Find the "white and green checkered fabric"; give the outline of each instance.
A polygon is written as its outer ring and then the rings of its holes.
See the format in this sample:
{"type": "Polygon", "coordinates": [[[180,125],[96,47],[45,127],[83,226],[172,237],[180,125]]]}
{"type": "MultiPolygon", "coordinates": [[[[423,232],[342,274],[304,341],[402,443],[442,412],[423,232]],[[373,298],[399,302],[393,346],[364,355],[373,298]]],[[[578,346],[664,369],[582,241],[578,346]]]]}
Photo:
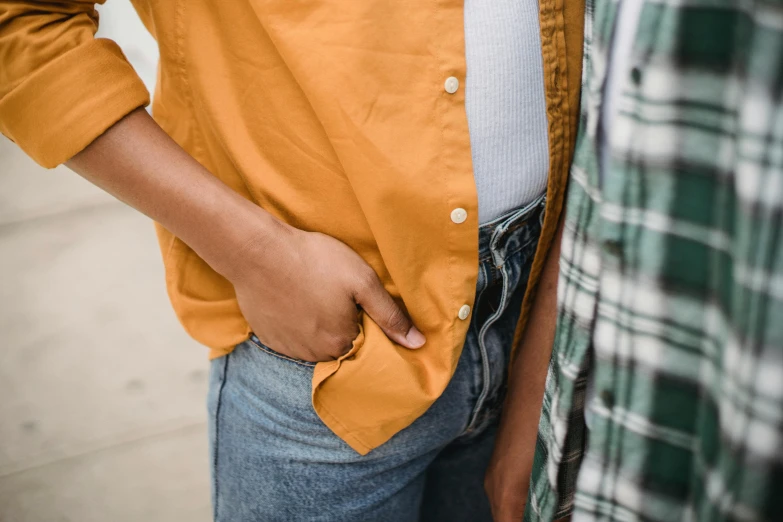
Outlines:
{"type": "Polygon", "coordinates": [[[547,522],[574,512],[574,521],[783,521],[783,65],[783,0],[645,0],[632,51],[632,65],[609,136],[610,162],[599,177],[598,130],[609,47],[618,5],[617,0],[588,0],[580,129],[571,173],[560,270],[558,326],[548,378],[525,520],[547,522]],[[587,375],[595,384],[595,398],[585,405],[587,375]],[[584,407],[592,411],[591,430],[584,428],[584,407]]]}

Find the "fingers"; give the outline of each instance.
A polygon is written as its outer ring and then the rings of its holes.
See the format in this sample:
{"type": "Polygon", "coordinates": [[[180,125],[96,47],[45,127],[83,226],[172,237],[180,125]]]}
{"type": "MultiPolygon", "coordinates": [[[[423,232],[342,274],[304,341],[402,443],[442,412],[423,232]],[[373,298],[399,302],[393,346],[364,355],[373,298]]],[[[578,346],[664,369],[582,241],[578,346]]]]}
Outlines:
{"type": "Polygon", "coordinates": [[[380,327],[390,339],[403,346],[412,349],[420,348],[426,341],[425,337],[413,324],[408,316],[383,287],[376,274],[371,269],[361,282],[358,290],[355,294],[356,301],[364,310],[380,327]]]}

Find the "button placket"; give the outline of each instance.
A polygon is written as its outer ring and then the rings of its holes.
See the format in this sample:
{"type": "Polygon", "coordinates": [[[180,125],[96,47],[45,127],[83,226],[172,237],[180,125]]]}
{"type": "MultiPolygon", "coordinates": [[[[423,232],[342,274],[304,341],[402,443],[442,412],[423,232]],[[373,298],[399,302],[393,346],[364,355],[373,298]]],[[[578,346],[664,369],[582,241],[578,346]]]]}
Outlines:
{"type": "MultiPolygon", "coordinates": [[[[450,214],[451,221],[455,224],[461,224],[466,222],[468,215],[466,208],[458,207],[452,210],[450,214]]],[[[458,78],[454,76],[449,76],[444,83],[444,89],[447,94],[455,94],[459,89],[460,83],[458,78]]],[[[462,321],[466,321],[471,316],[471,306],[467,304],[463,304],[459,309],[456,316],[462,321]]]]}

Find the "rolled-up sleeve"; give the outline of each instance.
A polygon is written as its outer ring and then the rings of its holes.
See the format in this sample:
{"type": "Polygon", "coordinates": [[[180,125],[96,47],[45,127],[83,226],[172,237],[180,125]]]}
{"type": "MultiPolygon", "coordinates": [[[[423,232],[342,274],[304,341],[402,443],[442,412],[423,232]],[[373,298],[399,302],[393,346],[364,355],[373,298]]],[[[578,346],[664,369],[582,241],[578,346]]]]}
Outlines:
{"type": "Polygon", "coordinates": [[[111,40],[94,37],[99,23],[94,1],[22,1],[0,0],[0,132],[15,142],[38,163],[49,168],[64,162],[83,149],[112,125],[133,110],[149,103],[149,92],[124,56],[118,45],[111,40]]]}

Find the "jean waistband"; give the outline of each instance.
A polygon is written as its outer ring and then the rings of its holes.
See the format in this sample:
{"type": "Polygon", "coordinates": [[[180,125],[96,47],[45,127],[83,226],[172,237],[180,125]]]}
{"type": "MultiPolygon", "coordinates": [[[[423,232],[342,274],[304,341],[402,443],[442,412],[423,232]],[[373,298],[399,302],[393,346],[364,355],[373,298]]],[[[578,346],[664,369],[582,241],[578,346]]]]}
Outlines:
{"type": "Polygon", "coordinates": [[[546,200],[546,193],[527,204],[512,210],[497,218],[480,226],[479,231],[479,258],[482,259],[494,252],[499,253],[512,236],[524,226],[531,223],[540,227],[543,220],[543,212],[546,200]]]}

